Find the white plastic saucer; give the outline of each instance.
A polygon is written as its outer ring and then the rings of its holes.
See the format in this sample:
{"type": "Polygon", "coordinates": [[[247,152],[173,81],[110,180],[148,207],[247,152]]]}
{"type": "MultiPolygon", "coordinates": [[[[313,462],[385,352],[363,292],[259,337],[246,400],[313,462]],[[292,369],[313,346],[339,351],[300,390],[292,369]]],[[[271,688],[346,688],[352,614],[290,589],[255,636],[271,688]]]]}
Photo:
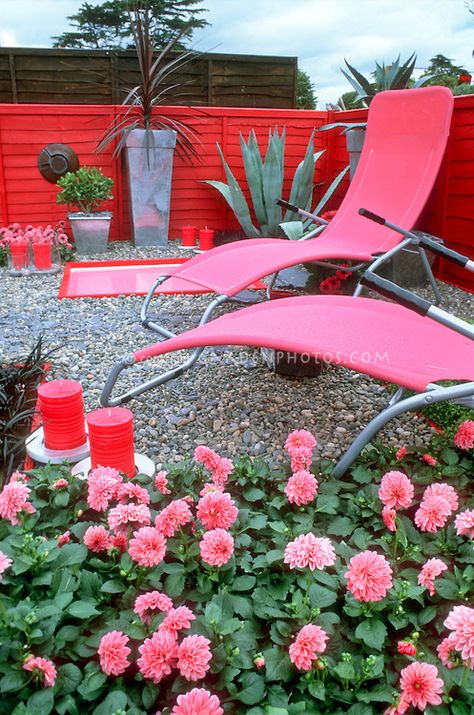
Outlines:
{"type": "MultiPolygon", "coordinates": [[[[135,465],[137,473],[146,475],[152,477],[155,472],[155,464],[150,458],[145,455],[135,452],[134,457],[135,465]]],[[[70,472],[79,479],[86,479],[91,471],[91,461],[90,456],[77,463],[70,472]]]]}
{"type": "Polygon", "coordinates": [[[29,435],[25,444],[27,453],[35,462],[44,463],[60,464],[66,461],[73,463],[79,462],[90,455],[90,450],[88,441],[86,436],[86,442],[82,445],[76,448],[68,450],[55,450],[47,449],[44,444],[44,432],[43,427],[40,427],[29,435]]]}

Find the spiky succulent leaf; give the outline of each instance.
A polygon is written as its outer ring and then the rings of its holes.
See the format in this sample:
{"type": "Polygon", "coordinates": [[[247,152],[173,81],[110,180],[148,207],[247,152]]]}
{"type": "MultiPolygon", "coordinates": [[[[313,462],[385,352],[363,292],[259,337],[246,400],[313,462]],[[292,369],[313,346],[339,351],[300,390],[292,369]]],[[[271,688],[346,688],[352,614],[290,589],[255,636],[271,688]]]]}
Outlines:
{"type": "Polygon", "coordinates": [[[267,224],[267,218],[263,190],[263,165],[257,139],[254,130],[252,129],[249,136],[247,145],[241,133],[240,138],[240,142],[247,182],[250,192],[257,221],[262,226],[267,224]]]}
{"type": "Polygon", "coordinates": [[[349,170],[350,166],[346,166],[335,178],[331,183],[321,199],[320,200],[312,213],[318,214],[322,211],[326,204],[340,184],[349,170]]]}
{"type": "Polygon", "coordinates": [[[291,240],[301,240],[304,234],[303,222],[295,220],[296,221],[288,221],[280,223],[280,227],[288,238],[291,240]]]}
{"type": "Polygon", "coordinates": [[[271,136],[268,146],[263,167],[263,189],[266,213],[267,217],[268,235],[278,235],[278,230],[279,224],[282,220],[282,212],[280,207],[274,202],[282,196],[283,178],[283,173],[282,169],[283,163],[283,156],[281,152],[281,141],[277,138],[275,142],[271,136]]]}
{"type": "Polygon", "coordinates": [[[355,80],[342,69],[341,70],[358,94],[357,99],[364,99],[368,97],[373,97],[375,90],[373,85],[355,68],[345,60],[345,62],[349,70],[354,76],[355,80]]]}
{"type": "MultiPolygon", "coordinates": [[[[319,152],[314,153],[314,130],[307,144],[305,156],[296,169],[291,188],[289,202],[305,210],[310,210],[312,202],[313,190],[313,184],[315,165],[324,152],[324,150],[319,152]]],[[[288,221],[295,220],[297,216],[294,212],[286,211],[284,221],[288,221]]]]}

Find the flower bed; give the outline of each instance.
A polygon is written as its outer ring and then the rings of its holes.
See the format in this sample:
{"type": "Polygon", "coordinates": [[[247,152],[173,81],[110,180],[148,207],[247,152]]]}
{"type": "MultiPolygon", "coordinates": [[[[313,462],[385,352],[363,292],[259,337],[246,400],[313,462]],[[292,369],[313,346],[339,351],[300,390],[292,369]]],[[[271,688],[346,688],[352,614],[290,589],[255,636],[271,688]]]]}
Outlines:
{"type": "Polygon", "coordinates": [[[50,466],[15,475],[0,494],[1,621],[0,626],[0,713],[123,714],[219,715],[224,712],[253,715],[340,714],[362,715],[424,711],[442,714],[466,715],[474,703],[474,590],[472,486],[474,434],[468,425],[462,433],[461,450],[443,446],[427,461],[422,450],[408,449],[398,453],[372,446],[345,480],[332,480],[329,463],[311,460],[315,440],[303,429],[292,434],[286,444],[292,466],[288,474],[272,472],[262,460],[241,459],[235,466],[204,446],[196,449],[195,457],[151,479],[141,476],[126,482],[114,469],[97,468],[87,482],[74,479],[65,466],[50,466]]]}

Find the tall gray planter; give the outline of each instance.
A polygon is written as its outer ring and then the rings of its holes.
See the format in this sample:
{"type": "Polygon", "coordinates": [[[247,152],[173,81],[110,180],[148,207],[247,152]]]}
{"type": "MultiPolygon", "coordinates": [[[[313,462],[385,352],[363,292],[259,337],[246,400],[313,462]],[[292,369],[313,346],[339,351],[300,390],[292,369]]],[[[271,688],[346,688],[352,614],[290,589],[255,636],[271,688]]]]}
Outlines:
{"type": "Polygon", "coordinates": [[[130,197],[130,206],[133,240],[135,247],[167,245],[168,239],[171,181],[172,177],[173,154],[176,143],[176,132],[169,130],[152,130],[134,129],[128,135],[126,141],[126,157],[130,197]]]}
{"type": "Polygon", "coordinates": [[[350,181],[352,181],[359,161],[365,138],[365,130],[361,129],[351,129],[346,134],[346,146],[349,154],[350,166],[350,181]]]}

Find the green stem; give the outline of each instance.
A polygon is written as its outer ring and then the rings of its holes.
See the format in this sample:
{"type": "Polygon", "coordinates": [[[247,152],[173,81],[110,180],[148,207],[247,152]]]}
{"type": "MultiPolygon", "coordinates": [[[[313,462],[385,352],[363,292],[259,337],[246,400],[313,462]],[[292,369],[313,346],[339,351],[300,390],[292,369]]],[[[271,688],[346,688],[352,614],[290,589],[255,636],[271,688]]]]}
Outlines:
{"type": "Polygon", "coordinates": [[[305,595],[303,600],[302,607],[304,608],[306,607],[309,596],[310,589],[312,584],[312,573],[310,570],[307,575],[307,586],[305,595]]]}

